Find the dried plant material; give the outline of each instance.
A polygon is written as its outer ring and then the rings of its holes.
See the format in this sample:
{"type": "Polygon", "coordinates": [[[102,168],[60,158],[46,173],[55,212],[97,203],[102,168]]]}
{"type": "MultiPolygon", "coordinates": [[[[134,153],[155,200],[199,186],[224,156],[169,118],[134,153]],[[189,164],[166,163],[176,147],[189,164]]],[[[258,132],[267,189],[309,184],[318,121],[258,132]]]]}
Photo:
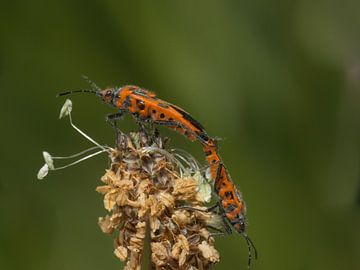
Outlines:
{"type": "Polygon", "coordinates": [[[210,260],[212,262],[218,262],[220,257],[218,252],[214,247],[209,245],[206,241],[203,241],[198,247],[201,252],[202,256],[206,259],[210,260]]]}
{"type": "Polygon", "coordinates": [[[105,194],[104,201],[104,206],[106,210],[111,211],[112,211],[113,207],[116,205],[116,201],[117,195],[115,190],[111,190],[105,194]]]}
{"type": "Polygon", "coordinates": [[[104,195],[108,193],[111,189],[111,186],[105,185],[103,186],[98,186],[96,189],[96,191],[104,195]]]}
{"type": "Polygon", "coordinates": [[[169,257],[169,253],[168,250],[163,243],[159,242],[153,242],[152,244],[151,242],[152,259],[153,263],[157,266],[161,266],[165,265],[169,257]]]}
{"type": "Polygon", "coordinates": [[[179,226],[177,227],[181,227],[185,226],[191,222],[191,218],[190,213],[186,210],[176,210],[172,216],[172,220],[179,226]]]}
{"type": "Polygon", "coordinates": [[[172,258],[176,259],[180,262],[179,263],[180,268],[185,263],[186,259],[186,257],[189,253],[190,249],[189,250],[189,245],[187,239],[184,235],[180,234],[177,239],[177,241],[173,247],[172,248],[172,253],[171,251],[172,258]]]}
{"type": "Polygon", "coordinates": [[[197,207],[195,208],[200,210],[202,211],[197,211],[194,213],[197,219],[201,220],[202,221],[208,226],[214,228],[218,230],[222,230],[224,225],[223,224],[223,220],[221,216],[216,214],[212,212],[206,212],[206,207],[197,207]]]}
{"type": "Polygon", "coordinates": [[[174,184],[174,190],[172,194],[173,195],[179,200],[191,200],[195,198],[197,194],[198,188],[198,184],[195,179],[190,177],[185,177],[187,178],[184,178],[180,181],[176,181],[174,184]]]}
{"type": "Polygon", "coordinates": [[[119,247],[115,248],[114,253],[121,261],[125,261],[126,260],[128,255],[128,251],[125,247],[121,246],[117,246],[119,247]]]}
{"type": "Polygon", "coordinates": [[[166,192],[160,192],[158,196],[159,201],[161,201],[164,205],[166,207],[170,209],[173,209],[175,204],[175,202],[174,197],[170,194],[166,192]]]}
{"type": "Polygon", "coordinates": [[[207,227],[212,221],[214,214],[199,211],[182,206],[193,206],[202,210],[207,209],[202,205],[210,198],[206,187],[199,196],[200,185],[206,184],[200,177],[200,171],[194,172],[193,168],[186,168],[187,172],[182,171],[173,155],[158,145],[163,145],[160,138],[149,138],[142,133],[132,133],[128,135],[119,133],[116,148],[110,153],[111,165],[101,180],[105,185],[98,186],[95,190],[104,196],[104,208],[111,213],[99,219],[99,225],[102,231],[107,234],[116,234],[114,242],[114,254],[122,261],[126,262],[125,269],[140,269],[145,244],[152,252],[148,255],[154,269],[209,269],[219,261],[219,255],[213,246],[214,242],[207,227]],[[149,236],[149,244],[144,240],[149,236]]]}
{"type": "Polygon", "coordinates": [[[100,227],[103,233],[110,234],[112,233],[114,229],[110,221],[110,216],[106,215],[108,216],[103,217],[99,217],[98,224],[100,227]]]}

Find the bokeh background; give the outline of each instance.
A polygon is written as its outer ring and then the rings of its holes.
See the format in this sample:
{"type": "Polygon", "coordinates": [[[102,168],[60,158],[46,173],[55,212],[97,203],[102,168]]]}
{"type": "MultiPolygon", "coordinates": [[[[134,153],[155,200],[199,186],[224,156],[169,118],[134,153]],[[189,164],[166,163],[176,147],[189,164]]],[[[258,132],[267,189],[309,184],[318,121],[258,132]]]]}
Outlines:
{"type": "MultiPolygon", "coordinates": [[[[108,163],[106,156],[99,156],[69,169],[50,174],[44,181],[37,181],[36,174],[43,163],[41,152],[46,150],[55,155],[71,154],[89,147],[90,143],[70,128],[67,120],[58,120],[58,114],[65,98],[54,98],[59,91],[84,89],[90,86],[79,77],[84,73],[102,87],[115,85],[136,84],[155,91],[159,97],[183,107],[206,127],[210,135],[222,138],[221,154],[234,180],[243,192],[248,206],[249,232],[259,251],[259,258],[251,269],[360,269],[360,176],[359,172],[360,128],[360,5],[358,1],[263,1],[99,1],[1,1],[0,12],[1,169],[0,192],[0,269],[121,269],[122,265],[113,254],[112,238],[102,234],[97,224],[97,217],[105,215],[101,196],[94,191],[108,163]]],[[[101,143],[113,145],[114,133],[104,120],[105,115],[114,111],[91,95],[72,95],[74,106],[73,116],[75,123],[101,143]]],[[[216,244],[223,257],[215,269],[246,269],[247,251],[245,242],[238,234],[218,238],[216,244]]],[[[161,129],[163,134],[172,138],[172,146],[184,148],[203,161],[200,144],[188,142],[180,135],[161,129]]],[[[129,118],[120,124],[124,130],[136,129],[135,123],[129,118]]]]}

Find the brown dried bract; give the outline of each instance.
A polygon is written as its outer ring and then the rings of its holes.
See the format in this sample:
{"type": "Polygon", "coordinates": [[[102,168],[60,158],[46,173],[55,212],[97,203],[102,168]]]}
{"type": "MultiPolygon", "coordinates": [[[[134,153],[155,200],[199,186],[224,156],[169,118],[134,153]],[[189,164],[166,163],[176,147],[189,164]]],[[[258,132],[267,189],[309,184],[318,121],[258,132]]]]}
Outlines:
{"type": "Polygon", "coordinates": [[[102,231],[107,234],[117,233],[114,243],[114,253],[122,261],[126,261],[125,269],[140,269],[143,256],[148,256],[154,269],[209,269],[219,261],[219,254],[213,246],[214,241],[206,227],[211,221],[213,214],[200,212],[187,208],[180,209],[184,206],[192,206],[203,209],[202,201],[198,199],[197,193],[199,188],[198,183],[191,176],[181,177],[181,172],[178,165],[171,156],[164,148],[160,148],[163,144],[160,138],[156,138],[157,144],[152,144],[150,139],[142,133],[132,133],[128,135],[119,133],[116,150],[111,153],[111,167],[100,180],[106,184],[98,187],[96,191],[104,195],[104,207],[110,214],[100,218],[98,223],[102,231]],[[147,250],[151,251],[151,254],[143,254],[144,244],[147,250]]]}

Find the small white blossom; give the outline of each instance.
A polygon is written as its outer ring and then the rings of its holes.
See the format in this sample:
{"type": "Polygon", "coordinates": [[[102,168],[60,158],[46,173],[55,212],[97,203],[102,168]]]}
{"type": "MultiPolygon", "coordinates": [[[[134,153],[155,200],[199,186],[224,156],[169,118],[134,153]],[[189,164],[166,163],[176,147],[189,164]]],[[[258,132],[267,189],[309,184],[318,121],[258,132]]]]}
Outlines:
{"type": "Polygon", "coordinates": [[[206,202],[210,202],[212,193],[211,186],[201,174],[198,170],[193,176],[194,180],[195,179],[198,184],[198,191],[202,201],[206,202]]]}
{"type": "Polygon", "coordinates": [[[59,117],[59,119],[63,118],[65,116],[69,115],[71,113],[72,109],[72,101],[69,99],[67,99],[64,104],[62,108],[61,109],[59,117]]]}
{"type": "Polygon", "coordinates": [[[210,184],[203,182],[205,183],[200,184],[199,187],[199,195],[200,193],[202,197],[204,202],[209,203],[211,200],[211,196],[212,192],[210,184]]]}
{"type": "Polygon", "coordinates": [[[45,162],[48,166],[48,167],[50,170],[54,170],[54,166],[52,157],[48,152],[44,151],[43,150],[43,155],[45,162]]]}
{"type": "Polygon", "coordinates": [[[37,175],[37,177],[40,181],[41,180],[48,174],[49,170],[48,164],[44,164],[40,169],[37,175]]]}
{"type": "Polygon", "coordinates": [[[212,178],[211,171],[210,167],[208,167],[205,172],[205,177],[206,179],[212,181],[210,180],[214,180],[212,178]]]}

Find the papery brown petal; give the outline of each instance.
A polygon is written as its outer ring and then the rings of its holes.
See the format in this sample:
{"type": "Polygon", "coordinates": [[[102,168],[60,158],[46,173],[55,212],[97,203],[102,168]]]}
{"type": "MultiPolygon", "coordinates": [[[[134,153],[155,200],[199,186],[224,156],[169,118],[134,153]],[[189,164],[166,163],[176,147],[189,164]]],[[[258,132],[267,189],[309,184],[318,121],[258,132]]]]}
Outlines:
{"type": "Polygon", "coordinates": [[[175,201],[173,196],[167,192],[160,192],[158,196],[159,197],[159,201],[160,201],[168,208],[174,208],[175,201]]]}
{"type": "Polygon", "coordinates": [[[199,232],[200,236],[201,236],[205,239],[209,239],[210,235],[210,233],[207,229],[203,228],[202,229],[201,228],[199,232]]]}
{"type": "Polygon", "coordinates": [[[116,174],[114,172],[110,170],[106,170],[105,176],[101,177],[101,181],[102,181],[107,184],[111,184],[115,182],[117,178],[116,174]]]}
{"type": "Polygon", "coordinates": [[[134,236],[130,238],[130,245],[133,247],[139,249],[137,250],[141,250],[143,246],[143,239],[139,238],[135,236],[134,236]]]}
{"type": "Polygon", "coordinates": [[[117,227],[121,221],[122,214],[123,213],[119,212],[114,213],[114,211],[110,218],[110,223],[111,221],[112,226],[117,227]]]}
{"type": "Polygon", "coordinates": [[[152,184],[151,183],[149,179],[142,179],[139,184],[138,188],[137,189],[137,193],[140,194],[148,193],[149,190],[152,184]]]}
{"type": "Polygon", "coordinates": [[[129,249],[131,251],[130,253],[130,257],[125,267],[124,266],[124,270],[131,270],[140,269],[140,250],[136,248],[130,246],[129,249]]]}
{"type": "Polygon", "coordinates": [[[120,205],[124,205],[127,204],[129,206],[136,208],[140,208],[141,206],[140,202],[136,201],[133,201],[129,199],[127,199],[126,202],[119,201],[120,205]]]}
{"type": "Polygon", "coordinates": [[[136,236],[139,238],[143,239],[145,238],[146,230],[146,222],[141,222],[137,223],[136,227],[137,231],[136,236]]]}
{"type": "Polygon", "coordinates": [[[121,190],[125,191],[132,190],[134,188],[133,181],[129,180],[122,180],[117,183],[118,188],[121,190]]]}
{"type": "Polygon", "coordinates": [[[151,196],[150,198],[149,196],[150,204],[150,215],[153,216],[160,216],[163,212],[165,210],[165,206],[162,201],[159,201],[155,196],[151,196]]]}
{"type": "Polygon", "coordinates": [[[206,241],[203,241],[198,247],[201,252],[201,253],[204,258],[209,260],[209,261],[214,263],[219,261],[220,257],[218,252],[214,247],[209,245],[206,241]]]}
{"type": "Polygon", "coordinates": [[[144,193],[139,195],[137,202],[138,202],[140,206],[138,212],[138,217],[141,218],[148,212],[149,208],[149,204],[147,196],[144,193]]]}
{"type": "Polygon", "coordinates": [[[186,257],[188,253],[187,251],[183,249],[181,252],[180,256],[179,257],[179,265],[180,267],[183,266],[186,260],[186,257]]]}
{"type": "Polygon", "coordinates": [[[185,178],[179,179],[175,181],[174,190],[172,194],[179,200],[190,200],[196,197],[196,193],[198,188],[198,184],[193,178],[187,177],[185,178]]]}
{"type": "Polygon", "coordinates": [[[128,251],[125,247],[121,246],[118,246],[114,251],[115,255],[122,261],[125,261],[126,260],[128,255],[128,251]]]}
{"type": "Polygon", "coordinates": [[[111,190],[111,186],[107,185],[102,185],[104,186],[98,186],[96,189],[97,192],[102,194],[104,195],[110,191],[111,190]]]}
{"type": "Polygon", "coordinates": [[[189,251],[189,244],[187,239],[184,235],[180,234],[178,237],[178,243],[180,243],[182,249],[187,250],[185,251],[189,251]]]}
{"type": "Polygon", "coordinates": [[[176,243],[173,247],[171,253],[171,257],[175,259],[178,259],[180,255],[181,251],[181,249],[180,245],[176,243]]]}
{"type": "Polygon", "coordinates": [[[172,216],[172,218],[177,225],[181,227],[189,223],[191,219],[190,218],[190,213],[185,210],[176,210],[172,216]]]}
{"type": "Polygon", "coordinates": [[[99,217],[98,222],[98,224],[103,233],[110,234],[114,231],[114,229],[111,225],[110,216],[106,215],[105,217],[99,217]]]}
{"type": "Polygon", "coordinates": [[[150,227],[152,232],[153,232],[157,231],[160,227],[160,220],[156,217],[150,217],[150,227]]]}
{"type": "Polygon", "coordinates": [[[116,201],[115,199],[116,204],[120,206],[124,206],[128,204],[128,193],[124,191],[120,191],[120,193],[119,191],[116,197],[116,201]]]}
{"type": "Polygon", "coordinates": [[[116,190],[111,190],[111,191],[106,194],[105,193],[104,200],[104,206],[106,210],[111,211],[115,205],[116,203],[116,199],[117,193],[116,195],[116,190]]]}
{"type": "Polygon", "coordinates": [[[156,242],[155,243],[151,243],[152,259],[154,263],[158,266],[160,266],[164,265],[168,258],[169,257],[167,249],[162,243],[156,242]]]}

